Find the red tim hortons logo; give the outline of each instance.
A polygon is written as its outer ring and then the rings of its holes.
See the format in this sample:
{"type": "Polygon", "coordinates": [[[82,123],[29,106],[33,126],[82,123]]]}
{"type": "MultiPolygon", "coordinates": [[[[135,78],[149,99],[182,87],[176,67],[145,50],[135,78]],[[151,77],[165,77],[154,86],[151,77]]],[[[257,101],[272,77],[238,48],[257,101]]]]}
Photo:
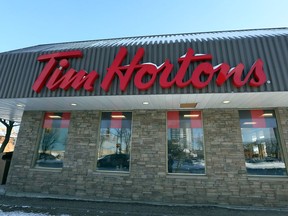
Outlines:
{"type": "MultiPolygon", "coordinates": [[[[216,84],[219,86],[223,85],[230,78],[234,86],[239,88],[247,84],[252,87],[258,87],[264,84],[267,79],[263,67],[263,63],[261,59],[257,59],[251,67],[248,73],[244,74],[244,64],[240,63],[233,67],[226,63],[222,63],[215,66],[208,62],[212,60],[212,55],[208,54],[203,54],[199,55],[195,54],[194,50],[190,48],[187,50],[186,54],[178,58],[179,68],[174,78],[170,79],[174,66],[168,58],[159,66],[152,63],[140,63],[145,53],[144,48],[139,48],[129,64],[123,66],[123,62],[128,53],[127,48],[121,47],[111,65],[107,68],[107,72],[103,78],[100,87],[107,92],[115,78],[118,77],[119,81],[119,87],[121,91],[125,91],[134,74],[134,86],[140,90],[147,90],[156,82],[158,76],[159,81],[158,85],[162,88],[169,88],[175,85],[180,88],[183,88],[191,85],[195,88],[200,89],[207,87],[215,75],[216,77],[216,84]],[[186,78],[190,64],[197,63],[197,65],[190,74],[188,81],[186,78]],[[148,82],[142,79],[148,75],[149,77],[148,82]],[[205,76],[204,80],[200,77],[205,76]]],[[[82,51],[71,51],[40,55],[37,60],[41,62],[45,62],[45,66],[31,88],[38,93],[39,93],[45,85],[51,91],[58,89],[68,90],[70,88],[77,90],[83,88],[88,91],[94,91],[95,81],[99,78],[99,74],[94,70],[88,73],[84,69],[76,70],[70,67],[69,59],[74,58],[83,58],[82,51]]]]}

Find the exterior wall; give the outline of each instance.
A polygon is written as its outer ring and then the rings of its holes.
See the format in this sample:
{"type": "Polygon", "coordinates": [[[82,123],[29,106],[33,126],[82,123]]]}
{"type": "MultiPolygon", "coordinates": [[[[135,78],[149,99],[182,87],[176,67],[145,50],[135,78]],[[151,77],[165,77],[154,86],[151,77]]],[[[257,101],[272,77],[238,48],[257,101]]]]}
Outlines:
{"type": "MultiPolygon", "coordinates": [[[[267,177],[247,176],[245,165],[239,120],[238,110],[230,109],[208,109],[203,111],[204,138],[206,158],[206,175],[185,175],[167,174],[166,161],[167,154],[166,133],[166,110],[139,110],[133,111],[131,160],[130,173],[122,173],[100,172],[95,171],[96,164],[100,111],[73,111],[71,117],[68,142],[66,148],[63,169],[59,170],[33,168],[33,158],[37,150],[43,112],[25,112],[23,116],[22,121],[7,183],[7,194],[54,196],[98,200],[112,200],[168,203],[181,204],[201,204],[238,205],[274,207],[286,207],[288,203],[288,177],[267,177]]],[[[279,128],[285,147],[284,151],[287,157],[288,141],[288,108],[278,108],[278,122],[281,127],[279,128]]]]}
{"type": "MultiPolygon", "coordinates": [[[[145,52],[142,62],[151,62],[157,65],[161,65],[168,58],[174,66],[171,76],[171,78],[175,76],[180,66],[177,59],[187,53],[187,49],[191,48],[197,53],[212,55],[211,65],[215,66],[224,62],[235,68],[241,61],[245,66],[245,74],[247,74],[251,67],[257,59],[262,59],[264,63],[263,67],[268,80],[272,82],[265,84],[257,88],[246,85],[240,88],[235,88],[231,82],[227,82],[221,86],[218,86],[215,81],[210,82],[208,88],[196,89],[193,85],[189,85],[184,88],[180,88],[174,85],[169,88],[163,88],[159,85],[155,85],[151,88],[147,89],[144,94],[158,95],[167,94],[188,94],[203,93],[252,92],[269,92],[288,91],[288,77],[285,73],[288,69],[287,59],[288,53],[286,48],[288,43],[288,28],[245,30],[240,31],[181,34],[150,36],[112,39],[56,44],[50,44],[30,47],[4,53],[0,53],[0,71],[5,71],[0,74],[1,85],[0,86],[0,98],[3,99],[23,98],[87,96],[110,95],[142,95],[143,91],[139,90],[134,84],[132,80],[128,84],[126,91],[120,91],[120,83],[117,78],[111,83],[111,87],[107,93],[102,89],[100,84],[116,56],[119,51],[120,47],[126,47],[128,52],[127,56],[120,65],[130,65],[139,47],[144,48],[145,52]],[[67,90],[59,89],[56,91],[50,91],[45,87],[37,94],[31,87],[38,76],[45,66],[44,62],[37,61],[39,55],[72,50],[80,50],[83,54],[83,58],[74,58],[68,59],[71,67],[77,70],[84,69],[89,73],[95,69],[99,74],[99,78],[95,83],[95,90],[91,92],[84,89],[76,91],[71,88],[67,90]],[[4,73],[6,71],[10,73],[4,73]]],[[[188,72],[184,80],[190,79],[188,72]]],[[[191,62],[191,66],[195,68],[195,64],[191,62]]]]}

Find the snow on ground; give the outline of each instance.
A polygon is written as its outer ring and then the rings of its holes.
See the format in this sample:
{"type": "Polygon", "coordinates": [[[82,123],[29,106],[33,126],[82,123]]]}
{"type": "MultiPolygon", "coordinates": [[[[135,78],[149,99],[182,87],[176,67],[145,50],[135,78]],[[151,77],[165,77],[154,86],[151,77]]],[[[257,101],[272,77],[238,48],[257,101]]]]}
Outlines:
{"type": "Polygon", "coordinates": [[[19,211],[8,212],[4,212],[0,210],[0,216],[48,216],[48,214],[32,213],[27,213],[19,211]]]}
{"type": "MultiPolygon", "coordinates": [[[[0,212],[0,216],[49,216],[48,212],[47,214],[39,213],[27,213],[19,211],[7,212],[3,212],[1,209],[0,212]]],[[[63,216],[70,216],[68,215],[60,215],[63,216]]]]}

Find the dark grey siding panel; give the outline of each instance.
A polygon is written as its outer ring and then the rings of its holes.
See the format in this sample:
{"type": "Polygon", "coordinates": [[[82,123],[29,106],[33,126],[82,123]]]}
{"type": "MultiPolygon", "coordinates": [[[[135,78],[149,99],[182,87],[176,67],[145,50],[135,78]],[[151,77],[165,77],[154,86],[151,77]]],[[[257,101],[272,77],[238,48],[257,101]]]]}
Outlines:
{"type": "MultiPolygon", "coordinates": [[[[257,89],[246,85],[240,88],[235,88],[230,81],[225,83],[220,87],[215,84],[216,76],[214,76],[212,81],[206,88],[200,89],[196,89],[191,85],[184,88],[180,88],[173,86],[168,89],[163,89],[158,85],[159,81],[159,75],[153,87],[145,91],[141,91],[134,87],[134,75],[125,92],[119,89],[119,79],[115,78],[107,92],[100,88],[101,81],[107,72],[107,68],[111,65],[121,46],[120,40],[115,40],[107,45],[108,41],[97,41],[97,46],[92,43],[85,42],[69,47],[72,49],[63,49],[68,44],[60,45],[48,46],[49,52],[37,51],[42,46],[34,48],[34,52],[13,52],[0,54],[0,98],[20,98],[43,97],[78,96],[119,95],[171,94],[219,93],[242,92],[288,91],[288,68],[287,64],[288,56],[288,30],[286,34],[263,36],[253,36],[237,38],[221,38],[188,40],[180,38],[169,42],[166,38],[159,42],[148,41],[141,44],[136,43],[139,38],[135,38],[127,44],[128,54],[124,60],[122,65],[129,65],[140,46],[145,49],[145,54],[141,63],[146,62],[150,62],[160,65],[168,58],[174,66],[171,78],[172,80],[180,66],[178,62],[178,58],[185,54],[188,48],[192,48],[197,54],[210,54],[214,57],[211,62],[214,66],[224,62],[233,67],[240,63],[245,64],[245,73],[247,73],[255,61],[259,58],[264,61],[264,70],[271,84],[265,84],[257,89]],[[39,94],[32,90],[32,85],[43,68],[45,64],[37,61],[37,57],[42,54],[51,53],[59,51],[69,51],[67,50],[80,49],[83,53],[83,59],[69,59],[70,66],[78,70],[85,69],[88,73],[95,70],[100,74],[100,78],[95,82],[95,89],[92,93],[81,89],[77,91],[70,89],[66,91],[59,89],[55,91],[51,91],[44,87],[39,94]],[[54,51],[51,50],[53,46],[54,51]]],[[[184,80],[188,80],[197,63],[191,63],[184,80]]]]}

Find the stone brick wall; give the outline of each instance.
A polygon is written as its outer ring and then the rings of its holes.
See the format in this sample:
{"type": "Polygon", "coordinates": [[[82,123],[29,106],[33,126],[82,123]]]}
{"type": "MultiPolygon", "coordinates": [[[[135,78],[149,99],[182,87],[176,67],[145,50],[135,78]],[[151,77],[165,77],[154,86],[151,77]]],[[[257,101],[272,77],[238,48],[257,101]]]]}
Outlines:
{"type": "MultiPolygon", "coordinates": [[[[43,112],[25,112],[23,118],[7,182],[7,194],[54,196],[98,200],[112,200],[171,203],[178,204],[203,204],[240,205],[273,207],[286,207],[288,203],[288,177],[267,177],[247,176],[245,165],[239,120],[238,110],[228,109],[208,109],[203,111],[204,138],[206,162],[206,175],[191,175],[167,174],[166,111],[158,110],[133,110],[131,160],[130,173],[96,172],[96,165],[99,136],[100,111],[72,111],[67,144],[64,159],[64,167],[59,170],[33,168],[34,156],[37,151],[43,112]]],[[[287,158],[288,138],[288,108],[278,108],[281,137],[285,145],[284,151],[287,158]]]]}

